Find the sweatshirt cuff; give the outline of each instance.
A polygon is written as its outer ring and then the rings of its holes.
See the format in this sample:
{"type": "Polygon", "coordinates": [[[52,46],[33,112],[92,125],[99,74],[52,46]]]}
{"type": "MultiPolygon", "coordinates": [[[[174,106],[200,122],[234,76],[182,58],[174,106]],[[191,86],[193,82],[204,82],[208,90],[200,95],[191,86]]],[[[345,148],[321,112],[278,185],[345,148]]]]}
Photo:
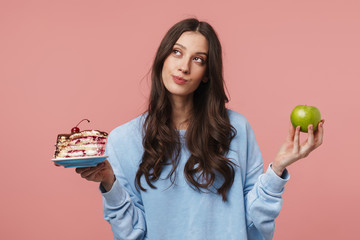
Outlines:
{"type": "Polygon", "coordinates": [[[120,182],[116,179],[110,191],[106,192],[105,193],[104,188],[100,185],[99,187],[101,194],[104,198],[107,203],[108,204],[114,206],[120,205],[125,201],[127,196],[127,192],[123,189],[119,183],[120,182]]]}
{"type": "Polygon", "coordinates": [[[286,168],[280,178],[273,170],[272,171],[271,164],[269,164],[268,168],[265,174],[262,176],[261,181],[262,185],[268,190],[271,192],[276,193],[280,193],[284,191],[284,187],[290,178],[290,174],[288,172],[286,168]]]}

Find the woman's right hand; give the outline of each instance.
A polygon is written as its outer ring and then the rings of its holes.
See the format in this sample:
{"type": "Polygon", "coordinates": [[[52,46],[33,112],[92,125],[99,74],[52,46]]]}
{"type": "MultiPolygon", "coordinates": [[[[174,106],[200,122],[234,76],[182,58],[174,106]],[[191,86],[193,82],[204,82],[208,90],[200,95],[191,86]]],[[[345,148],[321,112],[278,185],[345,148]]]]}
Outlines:
{"type": "Polygon", "coordinates": [[[76,173],[80,174],[82,178],[83,178],[89,181],[100,182],[105,189],[106,191],[110,191],[111,188],[114,182],[115,182],[115,178],[113,170],[107,159],[103,162],[98,164],[97,166],[93,167],[87,167],[77,168],[75,169],[76,173]]]}

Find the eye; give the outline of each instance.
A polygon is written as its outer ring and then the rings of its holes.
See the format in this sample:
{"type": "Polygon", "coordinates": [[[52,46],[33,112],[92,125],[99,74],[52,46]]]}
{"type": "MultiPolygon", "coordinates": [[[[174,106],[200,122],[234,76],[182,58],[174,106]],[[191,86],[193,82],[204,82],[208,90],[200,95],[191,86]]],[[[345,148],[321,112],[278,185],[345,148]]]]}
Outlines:
{"type": "Polygon", "coordinates": [[[205,60],[203,58],[199,57],[195,57],[194,60],[199,63],[204,64],[205,64],[205,60]]]}
{"type": "Polygon", "coordinates": [[[181,55],[181,53],[178,49],[174,49],[173,48],[172,53],[177,56],[181,55]]]}

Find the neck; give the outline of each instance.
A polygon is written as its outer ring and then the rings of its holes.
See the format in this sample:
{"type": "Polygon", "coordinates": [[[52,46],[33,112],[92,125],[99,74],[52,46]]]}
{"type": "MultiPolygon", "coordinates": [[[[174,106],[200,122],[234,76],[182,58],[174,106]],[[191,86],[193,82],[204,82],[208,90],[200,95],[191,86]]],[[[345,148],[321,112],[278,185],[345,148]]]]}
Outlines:
{"type": "Polygon", "coordinates": [[[185,130],[187,129],[192,112],[193,108],[193,99],[192,95],[184,97],[180,96],[176,96],[172,95],[170,99],[170,100],[172,107],[172,120],[174,128],[178,130],[185,130]]]}

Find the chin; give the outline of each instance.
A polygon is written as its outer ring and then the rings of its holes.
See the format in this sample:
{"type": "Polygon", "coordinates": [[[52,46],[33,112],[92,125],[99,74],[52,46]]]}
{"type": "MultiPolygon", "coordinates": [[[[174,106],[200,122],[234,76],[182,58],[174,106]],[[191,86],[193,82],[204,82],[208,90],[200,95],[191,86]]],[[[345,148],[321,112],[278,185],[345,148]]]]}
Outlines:
{"type": "Polygon", "coordinates": [[[185,91],[180,89],[167,89],[167,90],[169,94],[169,96],[183,97],[187,97],[193,94],[192,93],[192,92],[185,91]]]}
{"type": "Polygon", "coordinates": [[[192,94],[185,93],[181,91],[168,91],[170,96],[185,97],[189,96],[190,95],[192,94]]]}

